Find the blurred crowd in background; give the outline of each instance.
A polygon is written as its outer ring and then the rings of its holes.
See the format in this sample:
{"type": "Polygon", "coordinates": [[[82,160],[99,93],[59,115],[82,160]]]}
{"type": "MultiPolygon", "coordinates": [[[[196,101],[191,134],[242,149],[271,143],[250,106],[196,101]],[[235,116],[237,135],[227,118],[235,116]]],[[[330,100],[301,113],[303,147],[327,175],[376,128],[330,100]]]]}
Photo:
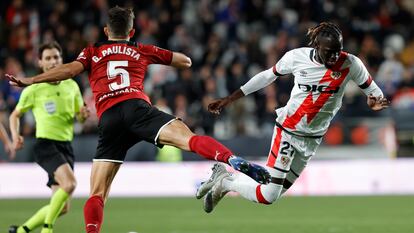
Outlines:
{"type": "MultiPolygon", "coordinates": [[[[85,46],[106,39],[103,30],[106,20],[106,11],[114,5],[134,7],[136,33],[132,40],[145,44],[153,44],[163,48],[181,52],[191,57],[193,64],[191,69],[178,70],[165,66],[150,66],[145,83],[145,91],[159,108],[180,117],[196,132],[215,136],[219,138],[230,138],[236,135],[272,135],[274,123],[274,109],[287,103],[293,83],[293,77],[282,77],[268,87],[237,102],[225,111],[222,117],[216,119],[206,111],[207,104],[214,99],[223,97],[236,90],[255,74],[274,65],[288,50],[307,45],[306,33],[308,28],[322,21],[332,21],[338,24],[342,30],[344,38],[344,50],[360,57],[378,84],[392,103],[393,108],[414,111],[414,16],[414,1],[408,0],[333,1],[311,0],[186,0],[142,0],[136,1],[74,0],[69,1],[57,0],[1,0],[0,5],[0,77],[7,73],[19,76],[31,76],[39,73],[37,66],[39,44],[55,40],[63,46],[64,63],[74,60],[85,46]]],[[[343,107],[339,117],[378,116],[366,107],[366,98],[354,84],[347,89],[343,107]]],[[[22,89],[9,86],[5,79],[0,79],[0,121],[7,125],[9,113],[14,109],[22,89]]],[[[85,101],[93,112],[94,104],[86,73],[75,78],[81,88],[85,101]]],[[[85,124],[75,127],[78,134],[96,134],[97,117],[93,116],[85,124]]],[[[22,132],[26,135],[34,135],[34,119],[29,113],[25,115],[22,132]]]]}

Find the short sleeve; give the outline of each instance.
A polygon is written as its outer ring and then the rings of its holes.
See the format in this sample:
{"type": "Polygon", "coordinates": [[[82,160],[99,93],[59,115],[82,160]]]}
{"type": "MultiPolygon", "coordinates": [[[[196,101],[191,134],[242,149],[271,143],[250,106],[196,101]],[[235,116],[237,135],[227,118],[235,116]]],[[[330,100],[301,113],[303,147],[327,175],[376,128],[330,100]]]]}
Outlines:
{"type": "Polygon", "coordinates": [[[28,110],[33,108],[34,100],[34,87],[36,86],[29,86],[24,89],[21,94],[18,102],[16,106],[16,109],[23,113],[27,112],[28,110]]]}
{"type": "Polygon", "coordinates": [[[285,53],[285,54],[276,64],[273,68],[273,73],[278,76],[283,75],[289,74],[293,72],[293,63],[294,57],[293,55],[294,51],[292,50],[285,53]]]}
{"type": "Polygon", "coordinates": [[[91,57],[91,48],[89,47],[85,48],[84,48],[78,56],[76,60],[82,63],[86,71],[90,69],[91,57]]]}
{"type": "Polygon", "coordinates": [[[140,53],[144,55],[149,59],[151,65],[152,64],[157,64],[170,65],[172,60],[172,55],[173,55],[172,51],[160,48],[156,46],[152,45],[144,45],[140,44],[139,47],[140,53]]]}
{"type": "Polygon", "coordinates": [[[352,76],[351,76],[355,83],[361,88],[365,88],[369,86],[369,85],[372,81],[372,79],[368,71],[362,61],[357,57],[353,55],[352,54],[351,60],[352,64],[351,62],[350,71],[352,76]]]}

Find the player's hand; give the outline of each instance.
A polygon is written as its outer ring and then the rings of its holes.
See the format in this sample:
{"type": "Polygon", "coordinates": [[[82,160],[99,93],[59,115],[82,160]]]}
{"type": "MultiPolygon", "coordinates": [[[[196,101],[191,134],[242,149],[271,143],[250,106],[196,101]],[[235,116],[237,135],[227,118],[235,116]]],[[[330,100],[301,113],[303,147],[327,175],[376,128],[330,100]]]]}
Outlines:
{"type": "Polygon", "coordinates": [[[375,111],[378,111],[389,107],[390,102],[387,98],[383,97],[376,97],[371,94],[369,94],[367,99],[367,103],[370,108],[375,111]]]}
{"type": "Polygon", "coordinates": [[[16,156],[16,150],[14,148],[12,143],[10,142],[5,144],[4,143],[5,150],[8,155],[10,160],[14,160],[16,156]]]}
{"type": "Polygon", "coordinates": [[[15,151],[19,150],[23,147],[24,143],[24,139],[23,136],[20,135],[15,138],[13,138],[12,144],[13,148],[15,151]]]}
{"type": "Polygon", "coordinates": [[[80,109],[80,114],[83,119],[87,119],[90,115],[90,111],[88,107],[86,105],[84,106],[80,109]]]}
{"type": "Polygon", "coordinates": [[[218,115],[220,114],[224,107],[228,105],[231,101],[230,102],[229,98],[225,97],[214,101],[208,105],[208,111],[213,114],[218,115]]]}
{"type": "Polygon", "coordinates": [[[14,76],[9,74],[5,74],[5,77],[9,80],[9,84],[13,86],[25,87],[33,84],[33,80],[30,78],[18,78],[14,76]]]}
{"type": "Polygon", "coordinates": [[[88,107],[85,104],[80,110],[80,112],[78,114],[78,121],[82,122],[81,123],[85,121],[90,115],[90,111],[88,107]]]}

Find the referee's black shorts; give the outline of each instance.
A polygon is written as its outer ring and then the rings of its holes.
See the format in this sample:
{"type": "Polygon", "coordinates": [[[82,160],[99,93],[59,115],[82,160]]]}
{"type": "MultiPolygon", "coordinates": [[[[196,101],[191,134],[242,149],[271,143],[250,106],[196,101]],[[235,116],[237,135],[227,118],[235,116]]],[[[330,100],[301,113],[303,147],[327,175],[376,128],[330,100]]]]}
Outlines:
{"type": "Polygon", "coordinates": [[[162,128],[177,118],[174,116],[161,111],[151,105],[145,101],[140,99],[130,99],[119,103],[106,110],[101,116],[98,127],[99,135],[97,150],[94,161],[104,161],[120,163],[124,161],[127,151],[131,147],[135,144],[141,141],[147,141],[159,147],[163,147],[157,141],[162,128]]]}
{"type": "Polygon", "coordinates": [[[74,169],[74,155],[72,146],[70,141],[59,141],[41,138],[37,138],[34,147],[34,154],[35,160],[48,174],[49,179],[47,183],[47,186],[51,187],[51,185],[56,185],[58,184],[54,178],[54,173],[58,167],[66,163],[68,163],[72,170],[74,169]]]}

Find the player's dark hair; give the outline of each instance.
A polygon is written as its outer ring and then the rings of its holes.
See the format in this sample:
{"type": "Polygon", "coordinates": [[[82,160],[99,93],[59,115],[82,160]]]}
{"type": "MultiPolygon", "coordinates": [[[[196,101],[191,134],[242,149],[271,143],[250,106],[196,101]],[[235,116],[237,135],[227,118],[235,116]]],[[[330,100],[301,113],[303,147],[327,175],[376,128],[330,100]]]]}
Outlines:
{"type": "Polygon", "coordinates": [[[41,44],[38,50],[38,55],[39,59],[42,59],[42,55],[44,50],[49,49],[57,49],[62,57],[62,48],[56,41],[52,41],[52,42],[43,43],[42,46],[41,44]]]}
{"type": "Polygon", "coordinates": [[[124,8],[117,6],[116,6],[108,10],[108,21],[107,25],[109,28],[112,34],[112,36],[117,37],[127,37],[129,34],[129,32],[133,26],[133,22],[134,16],[133,10],[129,8],[124,8]]]}
{"type": "Polygon", "coordinates": [[[336,24],[329,22],[322,22],[316,26],[308,29],[307,35],[310,39],[309,46],[314,47],[316,47],[317,43],[317,40],[318,36],[330,37],[339,41],[342,40],[342,32],[336,24]]]}

